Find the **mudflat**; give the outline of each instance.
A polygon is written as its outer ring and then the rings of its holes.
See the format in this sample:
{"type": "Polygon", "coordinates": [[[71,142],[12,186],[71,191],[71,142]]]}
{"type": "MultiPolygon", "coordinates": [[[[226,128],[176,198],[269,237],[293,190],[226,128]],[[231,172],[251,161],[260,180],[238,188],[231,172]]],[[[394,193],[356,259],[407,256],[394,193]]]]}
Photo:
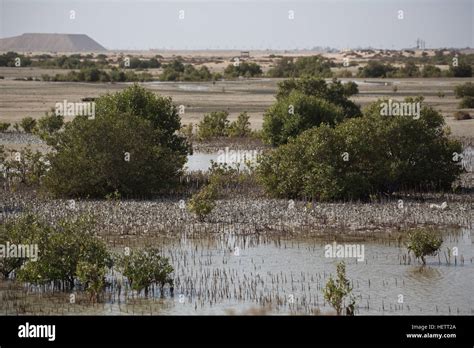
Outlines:
{"type": "MultiPolygon", "coordinates": [[[[251,117],[250,121],[253,129],[261,129],[264,112],[275,100],[277,84],[284,79],[257,78],[259,79],[241,79],[233,81],[199,82],[149,82],[143,83],[147,88],[162,95],[171,97],[176,105],[185,105],[185,110],[181,120],[183,124],[198,123],[206,112],[225,110],[229,112],[231,120],[235,119],[240,112],[247,111],[251,117]]],[[[126,88],[131,83],[100,83],[52,82],[14,80],[12,76],[20,76],[25,73],[29,76],[40,76],[45,69],[27,68],[28,72],[13,68],[0,68],[0,76],[6,76],[0,83],[0,121],[14,123],[27,116],[38,118],[42,116],[59,102],[80,102],[81,98],[96,97],[108,93],[112,93],[126,88]]],[[[380,98],[390,98],[401,101],[404,97],[422,95],[428,105],[435,107],[446,117],[447,125],[451,128],[453,136],[472,137],[474,133],[474,119],[458,121],[453,118],[453,114],[458,110],[459,99],[454,98],[454,86],[473,80],[472,78],[407,78],[403,79],[353,78],[343,78],[342,81],[355,81],[359,86],[359,94],[351,98],[362,107],[380,98]]]]}

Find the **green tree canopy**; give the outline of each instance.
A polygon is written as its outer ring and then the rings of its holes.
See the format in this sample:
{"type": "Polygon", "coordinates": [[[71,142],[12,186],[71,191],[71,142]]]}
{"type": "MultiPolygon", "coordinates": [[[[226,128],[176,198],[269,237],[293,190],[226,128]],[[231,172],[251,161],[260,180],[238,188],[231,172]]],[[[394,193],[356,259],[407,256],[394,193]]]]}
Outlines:
{"type": "Polygon", "coordinates": [[[392,73],[396,71],[396,68],[389,64],[385,64],[381,62],[372,60],[370,61],[369,61],[367,65],[362,68],[358,68],[360,69],[359,74],[360,77],[368,77],[366,78],[375,77],[389,77],[392,73]]]}
{"type": "Polygon", "coordinates": [[[324,99],[333,104],[342,108],[346,117],[356,117],[361,115],[360,108],[348,98],[359,93],[357,84],[351,81],[343,84],[340,80],[334,79],[328,84],[324,79],[307,76],[299,79],[291,79],[285,80],[279,83],[276,98],[279,100],[289,96],[291,92],[298,91],[306,95],[318,97],[324,99]]]}
{"type": "Polygon", "coordinates": [[[323,123],[333,125],[341,121],[344,117],[342,109],[323,99],[313,96],[306,95],[294,90],[288,97],[280,99],[264,114],[263,134],[266,141],[273,145],[279,145],[287,143],[290,138],[298,136],[303,131],[319,125],[323,123]]]}
{"type": "Polygon", "coordinates": [[[252,62],[242,62],[237,65],[229,64],[224,71],[224,74],[226,77],[235,78],[240,76],[245,77],[253,77],[262,75],[262,70],[260,66],[256,63],[252,62]]]}
{"type": "Polygon", "coordinates": [[[361,115],[360,108],[347,97],[358,93],[358,89],[356,84],[352,82],[344,84],[335,79],[328,85],[324,79],[312,77],[305,77],[300,79],[290,79],[279,83],[276,97],[277,99],[276,103],[268,109],[264,116],[263,129],[263,133],[265,140],[273,145],[280,145],[286,143],[290,137],[294,137],[306,130],[323,123],[334,125],[347,117],[356,117],[361,115]]]}
{"type": "Polygon", "coordinates": [[[452,152],[461,153],[461,146],[459,142],[449,139],[445,130],[443,116],[431,108],[424,106],[419,119],[401,116],[380,116],[380,100],[367,109],[365,116],[346,120],[333,128],[325,125],[307,130],[296,138],[261,158],[258,173],[259,178],[269,193],[279,197],[310,197],[322,200],[345,199],[366,199],[371,194],[384,192],[389,193],[406,189],[448,189],[461,172],[461,168],[452,159],[452,152]]]}
{"type": "Polygon", "coordinates": [[[86,262],[91,265],[97,270],[111,266],[111,259],[109,254],[106,249],[105,243],[98,239],[92,231],[91,217],[83,216],[73,220],[62,220],[56,226],[50,225],[34,217],[27,217],[27,238],[22,241],[22,243],[38,244],[39,256],[37,261],[27,261],[22,268],[18,270],[18,276],[20,280],[36,284],[45,284],[49,282],[62,282],[72,289],[77,276],[78,266],[80,262],[86,262]]]}
{"type": "Polygon", "coordinates": [[[472,67],[469,63],[465,62],[460,62],[458,66],[450,66],[450,71],[454,77],[472,77],[472,67]]]}
{"type": "Polygon", "coordinates": [[[331,61],[319,55],[314,55],[316,56],[300,57],[295,60],[290,57],[283,57],[279,59],[274,67],[269,70],[268,75],[272,77],[299,77],[308,76],[324,78],[330,77],[332,76],[331,67],[331,61]]]}
{"type": "Polygon", "coordinates": [[[441,75],[441,69],[433,65],[426,64],[428,65],[424,65],[421,72],[422,77],[440,77],[441,75]]]}
{"type": "Polygon", "coordinates": [[[45,179],[45,184],[49,191],[58,196],[88,196],[103,197],[111,193],[146,195],[155,194],[174,187],[183,167],[189,149],[185,138],[179,135],[180,121],[176,108],[172,103],[171,99],[158,96],[136,84],[123,91],[106,95],[96,99],[96,113],[93,119],[80,115],[65,125],[64,131],[57,134],[57,141],[53,145],[54,151],[49,158],[51,166],[45,179]]]}

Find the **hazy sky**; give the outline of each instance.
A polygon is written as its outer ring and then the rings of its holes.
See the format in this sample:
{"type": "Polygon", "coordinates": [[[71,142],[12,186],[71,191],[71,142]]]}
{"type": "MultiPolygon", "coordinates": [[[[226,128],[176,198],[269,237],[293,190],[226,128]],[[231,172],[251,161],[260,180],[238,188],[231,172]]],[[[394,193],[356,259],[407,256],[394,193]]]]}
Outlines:
{"type": "Polygon", "coordinates": [[[318,46],[340,48],[372,47],[394,49],[414,47],[418,37],[426,41],[426,48],[451,47],[474,47],[474,0],[324,0],[296,0],[290,1],[268,0],[224,0],[216,1],[194,0],[176,1],[150,0],[104,0],[100,1],[84,0],[78,1],[56,0],[0,0],[0,37],[8,37],[30,32],[53,33],[80,33],[87,34],[108,49],[246,49],[281,49],[310,48],[318,46]],[[75,19],[70,18],[71,10],[75,11],[75,19]],[[399,11],[403,11],[403,19],[399,19],[399,11]],[[292,10],[295,19],[289,18],[292,10]]]}

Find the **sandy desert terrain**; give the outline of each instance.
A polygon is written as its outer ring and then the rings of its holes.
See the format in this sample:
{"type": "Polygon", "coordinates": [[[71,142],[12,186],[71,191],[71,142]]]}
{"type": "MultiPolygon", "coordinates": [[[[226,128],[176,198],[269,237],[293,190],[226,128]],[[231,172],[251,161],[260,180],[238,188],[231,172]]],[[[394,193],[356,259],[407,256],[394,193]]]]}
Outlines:
{"type": "MultiPolygon", "coordinates": [[[[274,101],[277,85],[282,79],[260,79],[245,79],[233,81],[201,82],[150,82],[143,85],[159,94],[172,97],[176,105],[185,105],[185,112],[182,118],[183,124],[198,123],[204,114],[212,111],[227,110],[232,121],[240,112],[247,111],[251,116],[251,126],[255,129],[261,128],[264,112],[274,101]]],[[[58,102],[77,102],[84,97],[94,97],[126,88],[130,83],[91,83],[24,81],[13,80],[13,76],[20,76],[24,74],[39,76],[47,71],[43,69],[30,69],[0,68],[0,76],[6,76],[0,83],[0,121],[14,123],[27,116],[38,118],[42,116],[58,102]]],[[[474,132],[474,120],[456,121],[452,116],[457,109],[458,100],[454,96],[453,90],[455,86],[474,79],[452,78],[369,79],[351,78],[342,81],[352,80],[359,84],[360,93],[352,99],[363,106],[380,98],[391,98],[400,100],[407,96],[424,96],[427,103],[441,111],[455,136],[472,136],[474,132]],[[392,91],[395,85],[398,92],[392,91]],[[441,92],[445,97],[437,96],[441,92]]]]}

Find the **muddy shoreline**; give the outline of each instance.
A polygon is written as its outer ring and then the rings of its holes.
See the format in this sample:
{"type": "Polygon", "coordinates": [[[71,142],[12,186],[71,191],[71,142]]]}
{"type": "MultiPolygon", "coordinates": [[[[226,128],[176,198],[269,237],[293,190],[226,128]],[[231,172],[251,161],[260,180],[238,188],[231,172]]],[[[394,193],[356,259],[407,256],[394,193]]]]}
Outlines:
{"type": "Polygon", "coordinates": [[[474,221],[474,214],[472,194],[426,195],[423,200],[407,197],[403,199],[403,208],[399,204],[399,197],[393,199],[371,203],[350,202],[328,203],[316,203],[264,198],[256,199],[241,195],[228,199],[221,199],[217,201],[216,207],[203,223],[179,204],[182,200],[186,202],[186,198],[164,198],[153,200],[124,200],[118,201],[96,200],[75,200],[74,209],[70,209],[70,200],[38,198],[34,193],[24,194],[3,192],[0,202],[0,214],[2,220],[13,218],[22,213],[31,212],[53,222],[63,218],[89,214],[95,217],[97,231],[99,235],[115,236],[124,239],[151,236],[177,236],[184,233],[191,237],[215,236],[221,233],[231,233],[242,236],[295,237],[323,238],[334,231],[339,235],[365,236],[395,233],[422,226],[472,228],[474,221]],[[443,202],[447,202],[447,209],[435,208],[433,204],[439,205],[443,202]]]}

